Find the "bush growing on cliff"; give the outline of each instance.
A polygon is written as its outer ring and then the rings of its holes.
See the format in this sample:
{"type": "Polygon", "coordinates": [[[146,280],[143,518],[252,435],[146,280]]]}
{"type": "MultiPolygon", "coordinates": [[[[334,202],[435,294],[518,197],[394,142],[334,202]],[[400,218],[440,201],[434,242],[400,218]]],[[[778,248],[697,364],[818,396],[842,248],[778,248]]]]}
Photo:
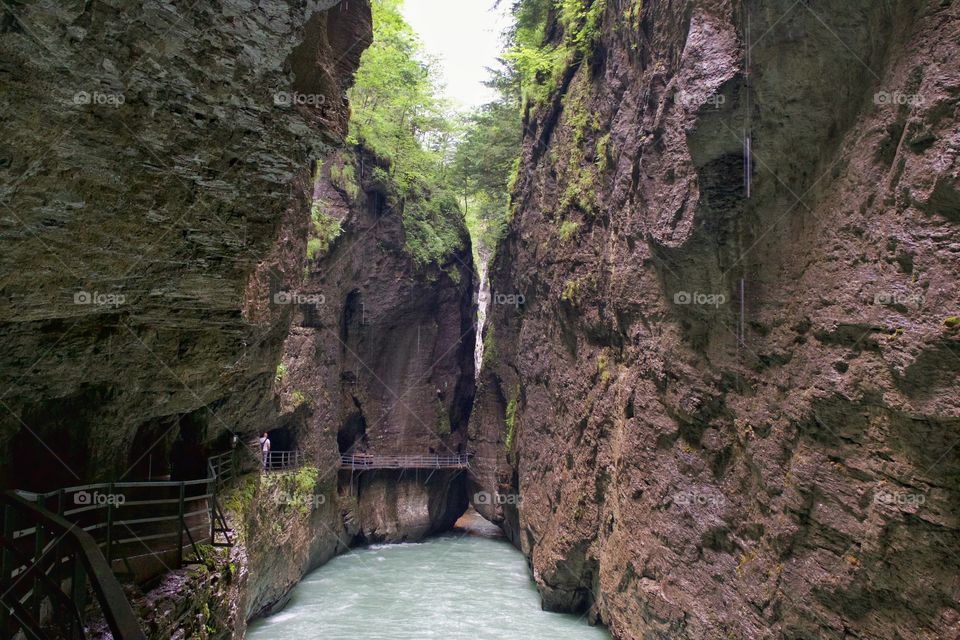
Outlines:
{"type": "Polygon", "coordinates": [[[323,209],[324,202],[318,200],[313,203],[311,214],[311,220],[312,226],[307,246],[307,251],[309,259],[317,259],[328,252],[333,242],[342,232],[340,221],[326,214],[323,209]]]}
{"type": "Polygon", "coordinates": [[[291,507],[304,516],[308,515],[319,504],[326,502],[327,497],[317,498],[315,493],[319,476],[319,469],[312,465],[305,465],[294,471],[285,471],[268,474],[263,476],[261,482],[262,490],[256,498],[262,500],[266,500],[282,509],[291,507]]]}
{"type": "Polygon", "coordinates": [[[229,489],[223,500],[225,510],[234,515],[231,519],[233,526],[241,528],[246,521],[248,511],[255,501],[260,484],[261,477],[259,473],[254,473],[241,476],[236,485],[229,489]]]}
{"type": "Polygon", "coordinates": [[[519,385],[515,385],[507,406],[505,413],[505,422],[507,431],[505,442],[505,448],[508,454],[513,452],[514,443],[516,432],[516,425],[519,396],[520,392],[519,385]]]}
{"type": "Polygon", "coordinates": [[[495,365],[497,361],[498,357],[496,346],[494,326],[489,323],[485,326],[483,340],[483,359],[482,366],[487,367],[495,365]]]}
{"type": "Polygon", "coordinates": [[[437,434],[442,436],[451,434],[451,427],[449,417],[442,401],[438,397],[436,400],[436,406],[437,418],[435,426],[435,430],[437,434]]]}
{"type": "Polygon", "coordinates": [[[346,193],[351,199],[355,199],[359,194],[360,189],[356,177],[356,170],[352,162],[347,161],[340,157],[335,160],[330,166],[330,179],[332,184],[346,193]]]}
{"type": "Polygon", "coordinates": [[[302,391],[298,390],[294,390],[292,394],[292,400],[294,408],[297,408],[302,405],[307,401],[306,395],[302,391]]]}
{"type": "Polygon", "coordinates": [[[451,215],[460,215],[455,196],[446,192],[428,199],[408,202],[404,209],[403,223],[406,239],[405,247],[418,263],[425,264],[433,262],[439,264],[443,262],[445,257],[463,248],[463,239],[458,225],[448,223],[451,215]]]}
{"type": "Polygon", "coordinates": [[[576,59],[588,56],[599,36],[602,18],[606,8],[607,0],[517,0],[514,4],[513,11],[515,22],[513,29],[508,35],[510,46],[505,57],[514,66],[522,89],[523,102],[534,107],[548,98],[557,88],[564,72],[576,59]],[[559,26],[560,34],[556,36],[552,26],[559,26]]]}
{"type": "Polygon", "coordinates": [[[561,241],[565,243],[571,239],[579,227],[579,223],[572,221],[564,221],[559,227],[558,231],[561,241]]]}
{"type": "Polygon", "coordinates": [[[599,174],[604,174],[610,161],[610,143],[611,135],[609,132],[597,140],[595,155],[595,165],[599,174]]]}

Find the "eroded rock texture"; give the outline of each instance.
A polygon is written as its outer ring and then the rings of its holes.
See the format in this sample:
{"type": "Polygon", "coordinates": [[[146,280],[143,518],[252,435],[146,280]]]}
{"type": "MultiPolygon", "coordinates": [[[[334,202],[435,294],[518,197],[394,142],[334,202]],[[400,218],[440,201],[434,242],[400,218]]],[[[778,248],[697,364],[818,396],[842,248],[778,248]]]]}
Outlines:
{"type": "MultiPolygon", "coordinates": [[[[309,261],[304,284],[289,295],[297,303],[293,325],[285,344],[280,387],[284,408],[283,429],[319,463],[323,475],[336,475],[340,454],[395,455],[454,455],[465,452],[466,428],[474,393],[474,275],[469,236],[462,226],[460,247],[441,264],[418,265],[407,250],[400,206],[388,192],[388,187],[373,177],[376,161],[365,155],[343,152],[330,157],[315,179],[316,212],[339,223],[340,232],[309,261]]],[[[348,517],[355,521],[364,541],[412,539],[451,526],[467,506],[461,474],[444,471],[354,473],[339,471],[342,490],[357,500],[348,517]]]]}
{"type": "Polygon", "coordinates": [[[523,498],[519,506],[476,505],[481,512],[504,523],[511,538],[528,554],[548,609],[589,609],[621,638],[943,638],[960,633],[957,577],[960,573],[960,426],[958,298],[958,132],[960,4],[935,0],[811,2],[696,0],[642,2],[608,2],[599,43],[569,70],[553,100],[529,114],[512,227],[497,251],[490,278],[494,292],[524,295],[524,307],[493,305],[486,331],[487,350],[471,427],[478,489],[523,498]]]}
{"type": "Polygon", "coordinates": [[[127,3],[97,0],[92,2],[6,3],[0,25],[3,138],[0,142],[0,300],[0,466],[4,486],[55,487],[95,478],[139,479],[168,473],[172,449],[178,449],[182,475],[201,473],[207,446],[231,430],[248,436],[277,418],[272,383],[290,319],[290,306],[272,304],[272,294],[292,287],[302,278],[313,163],[339,145],[348,115],[344,92],[371,34],[369,3],[363,1],[252,2],[244,0],[127,3]]]}

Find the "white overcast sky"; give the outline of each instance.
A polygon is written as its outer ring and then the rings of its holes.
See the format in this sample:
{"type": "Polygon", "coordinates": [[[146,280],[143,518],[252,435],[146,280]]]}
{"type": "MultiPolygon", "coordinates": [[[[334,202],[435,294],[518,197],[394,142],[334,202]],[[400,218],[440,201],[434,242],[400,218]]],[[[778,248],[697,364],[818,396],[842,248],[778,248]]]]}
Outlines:
{"type": "Polygon", "coordinates": [[[494,67],[501,48],[500,34],[509,22],[505,15],[511,3],[505,0],[497,11],[493,10],[494,0],[404,0],[402,14],[421,37],[427,51],[441,60],[447,95],[462,107],[478,106],[493,99],[494,93],[481,83],[488,77],[485,67],[494,67]]]}

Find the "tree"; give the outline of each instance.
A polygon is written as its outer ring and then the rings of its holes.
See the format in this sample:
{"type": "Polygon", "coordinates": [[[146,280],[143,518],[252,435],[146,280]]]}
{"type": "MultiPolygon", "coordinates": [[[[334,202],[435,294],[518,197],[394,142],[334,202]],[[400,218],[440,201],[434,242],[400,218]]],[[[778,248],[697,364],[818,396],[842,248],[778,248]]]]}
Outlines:
{"type": "Polygon", "coordinates": [[[450,184],[449,163],[457,141],[457,129],[449,107],[441,97],[442,87],[438,79],[437,62],[425,55],[420,40],[399,11],[401,0],[373,0],[374,42],[363,54],[350,95],[353,111],[348,138],[389,163],[387,181],[393,189],[396,203],[402,212],[408,251],[420,262],[442,262],[447,255],[461,246],[460,232],[462,216],[450,184]]]}
{"type": "Polygon", "coordinates": [[[456,180],[472,234],[484,250],[492,250],[502,231],[508,210],[512,176],[516,168],[522,136],[518,96],[509,83],[502,86],[490,83],[501,91],[498,99],[479,108],[468,116],[466,130],[458,146],[454,163],[456,180]]]}

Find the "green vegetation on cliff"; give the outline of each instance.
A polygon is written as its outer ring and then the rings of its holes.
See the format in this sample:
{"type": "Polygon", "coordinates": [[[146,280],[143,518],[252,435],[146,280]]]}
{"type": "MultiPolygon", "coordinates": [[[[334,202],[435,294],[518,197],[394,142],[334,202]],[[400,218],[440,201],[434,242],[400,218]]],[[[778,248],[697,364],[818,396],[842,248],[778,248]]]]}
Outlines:
{"type": "Polygon", "coordinates": [[[373,0],[374,42],[364,53],[350,97],[353,110],[349,138],[352,143],[361,145],[386,163],[389,168],[378,177],[391,188],[394,204],[402,211],[407,250],[419,263],[442,262],[452,253],[462,248],[462,215],[452,184],[450,167],[457,129],[450,108],[442,98],[436,62],[425,55],[420,39],[400,14],[401,0],[373,0]]]}
{"type": "MultiPolygon", "coordinates": [[[[497,98],[467,114],[456,114],[442,96],[438,62],[426,54],[420,39],[401,14],[402,0],[373,0],[374,41],[364,54],[350,96],[353,111],[349,139],[379,157],[387,168],[378,176],[390,188],[393,202],[402,212],[407,250],[419,264],[442,263],[454,252],[463,248],[462,223],[467,224],[476,246],[491,252],[504,230],[510,208],[510,195],[517,179],[522,133],[522,112],[544,102],[556,89],[566,68],[589,55],[594,45],[608,0],[516,0],[511,9],[515,23],[506,33],[506,47],[499,69],[492,70],[488,85],[497,90],[497,98]]],[[[588,210],[590,181],[584,178],[566,197],[567,202],[588,210]]],[[[338,166],[330,176],[344,185],[355,184],[355,177],[338,166]]],[[[319,228],[309,251],[316,254],[328,248],[319,228]]],[[[606,144],[595,153],[598,166],[605,162],[607,151],[606,144]]],[[[576,228],[566,225],[560,236],[570,240],[576,228]]],[[[579,166],[582,156],[571,158],[570,163],[579,166]]]]}
{"type": "MultiPolygon", "coordinates": [[[[607,7],[607,0],[515,0],[511,8],[514,23],[506,33],[506,49],[501,60],[501,68],[492,71],[488,85],[497,90],[498,98],[467,116],[464,133],[459,137],[453,169],[473,238],[492,251],[510,218],[510,196],[518,179],[519,155],[523,137],[522,114],[528,110],[535,110],[558,89],[561,77],[571,65],[590,56],[599,35],[600,22],[607,7]]],[[[576,120],[579,137],[567,160],[571,172],[579,172],[585,157],[581,147],[585,130],[597,128],[579,104],[566,117],[576,120]]],[[[593,175],[592,170],[572,183],[564,197],[564,208],[575,205],[584,210],[590,209],[593,175]]],[[[606,168],[609,141],[607,137],[596,149],[596,171],[601,172],[606,168]]],[[[572,238],[577,227],[566,225],[561,230],[561,237],[566,241],[572,238]]],[[[638,8],[641,0],[630,0],[630,7],[638,8]]]]}
{"type": "MultiPolygon", "coordinates": [[[[463,249],[463,225],[468,226],[476,250],[490,254],[505,231],[513,207],[509,197],[518,183],[524,118],[557,93],[560,81],[571,67],[591,57],[609,0],[512,0],[513,25],[505,32],[505,49],[498,68],[491,70],[488,85],[496,90],[496,99],[468,113],[455,113],[442,95],[438,61],[427,55],[420,39],[401,14],[402,0],[373,0],[374,42],[364,53],[350,96],[352,107],[349,140],[376,155],[382,168],[373,169],[376,178],[388,186],[392,204],[402,212],[406,250],[419,264],[444,264],[453,253],[463,249]]],[[[561,157],[553,160],[566,185],[554,220],[561,243],[575,242],[582,223],[564,218],[564,211],[576,209],[587,215],[594,207],[593,195],[598,175],[603,173],[611,155],[609,135],[601,136],[599,118],[586,112],[585,88],[574,82],[576,98],[565,102],[562,118],[574,135],[561,157]]],[[[316,231],[310,247],[311,254],[327,250],[326,236],[335,238],[338,230],[319,214],[314,216],[316,231]]],[[[331,178],[344,189],[356,183],[356,169],[348,164],[331,167],[331,178]]],[[[575,304],[578,291],[578,283],[568,283],[562,298],[575,304]]],[[[627,0],[624,17],[637,15],[641,0],[627,0]]]]}
{"type": "Polygon", "coordinates": [[[505,411],[506,437],[504,445],[508,454],[513,452],[516,434],[516,424],[520,391],[519,384],[514,386],[505,411]]]}
{"type": "MultiPolygon", "coordinates": [[[[560,79],[567,68],[575,61],[588,55],[599,35],[599,28],[608,0],[516,0],[513,5],[514,26],[508,34],[509,46],[505,56],[517,74],[524,106],[528,105],[534,108],[548,98],[558,87],[560,79]]],[[[630,1],[631,7],[640,3],[630,1]]]]}
{"type": "MultiPolygon", "coordinates": [[[[491,251],[502,232],[522,137],[520,113],[521,90],[515,63],[504,58],[503,69],[493,72],[489,85],[497,89],[498,99],[465,114],[456,113],[442,96],[438,62],[425,54],[422,43],[400,12],[402,0],[373,0],[374,42],[364,53],[350,96],[352,110],[349,140],[373,153],[389,167],[378,176],[391,189],[394,204],[402,211],[407,251],[420,263],[441,263],[453,252],[463,248],[462,225],[465,221],[476,243],[491,251]]],[[[333,180],[353,184],[353,176],[342,176],[343,170],[337,168],[333,180]]]]}
{"type": "Polygon", "coordinates": [[[324,212],[324,203],[318,200],[313,203],[311,214],[311,228],[307,246],[308,258],[314,259],[328,252],[332,244],[342,231],[340,221],[324,212]]]}
{"type": "Polygon", "coordinates": [[[453,169],[464,205],[468,225],[475,240],[488,250],[492,250],[504,230],[509,202],[509,196],[519,163],[518,151],[522,138],[519,93],[518,87],[509,71],[496,73],[488,84],[498,90],[498,99],[482,106],[467,116],[466,128],[457,147],[453,169]]]}

